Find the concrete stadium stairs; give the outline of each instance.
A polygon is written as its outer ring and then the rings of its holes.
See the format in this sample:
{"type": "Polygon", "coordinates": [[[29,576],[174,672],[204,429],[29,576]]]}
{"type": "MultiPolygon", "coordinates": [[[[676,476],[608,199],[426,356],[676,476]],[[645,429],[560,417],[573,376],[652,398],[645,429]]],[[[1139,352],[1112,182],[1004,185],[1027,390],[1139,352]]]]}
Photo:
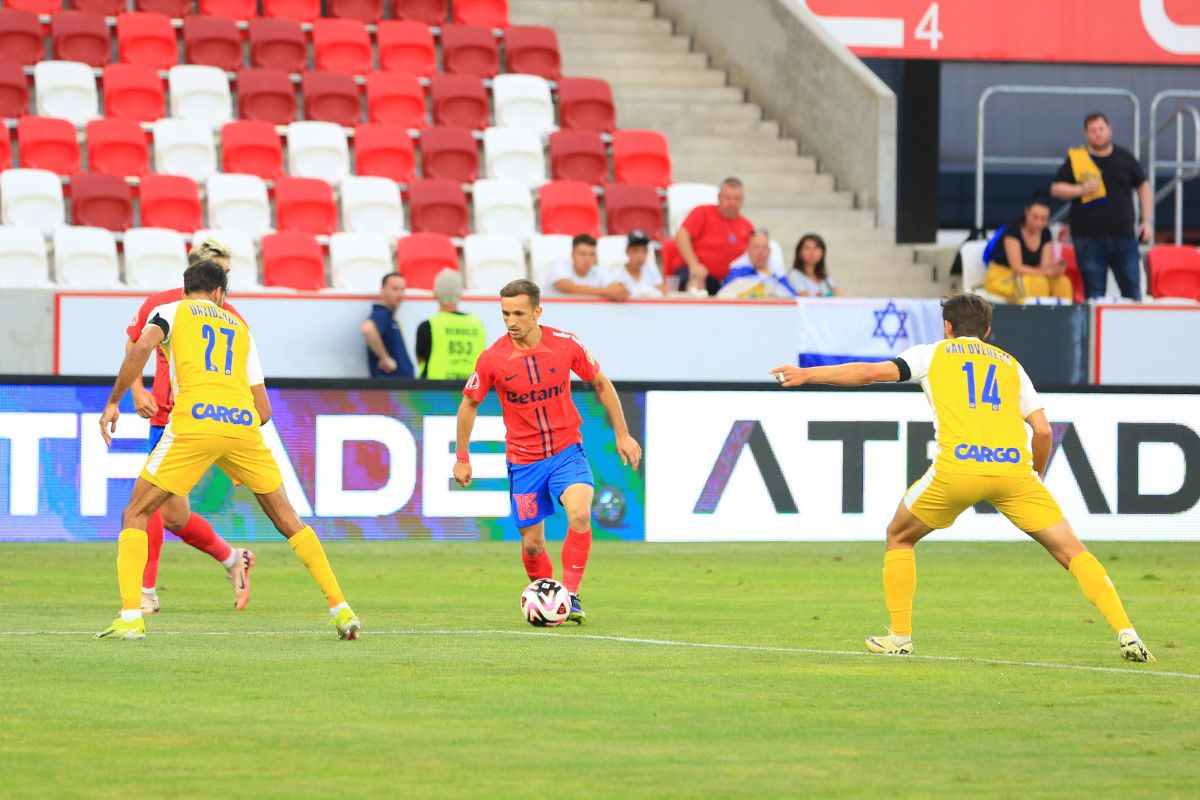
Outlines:
{"type": "Polygon", "coordinates": [[[619,127],[657,129],[670,141],[674,180],[716,183],[729,174],[745,181],[747,196],[745,215],[783,245],[787,259],[802,233],[817,232],[827,239],[829,271],[844,293],[857,296],[936,296],[942,285],[933,281],[931,264],[918,260],[912,247],[894,245],[892,230],[876,227],[874,209],[857,207],[854,193],[838,190],[836,176],[822,171],[817,157],[803,153],[803,143],[783,136],[778,122],[768,119],[762,107],[748,100],[744,88],[730,85],[727,72],[711,68],[708,54],[696,51],[690,37],[675,35],[673,21],[656,16],[655,3],[642,0],[509,0],[512,23],[544,25],[557,30],[566,75],[604,78],[613,86],[619,127]]]}

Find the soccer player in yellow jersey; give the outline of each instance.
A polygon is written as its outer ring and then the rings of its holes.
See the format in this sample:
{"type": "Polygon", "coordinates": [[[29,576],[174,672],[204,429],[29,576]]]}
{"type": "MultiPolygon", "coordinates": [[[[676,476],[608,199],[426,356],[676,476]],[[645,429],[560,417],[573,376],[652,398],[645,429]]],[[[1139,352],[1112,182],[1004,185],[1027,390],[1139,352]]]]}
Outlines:
{"type": "Polygon", "coordinates": [[[885,382],[919,381],[934,411],[938,456],[925,475],[909,488],[888,527],[883,572],[885,598],[892,622],[888,634],[867,638],[867,649],[875,653],[902,655],[912,654],[912,608],[916,585],[914,545],[931,531],[949,527],[965,509],[986,500],[1044,548],[1076,578],[1086,598],[1098,608],[1115,632],[1124,658],[1140,662],[1155,660],[1138,637],[1104,568],[1077,538],[1054,498],[1042,483],[1051,453],[1052,432],[1038,395],[1023,368],[1010,354],[981,340],[990,334],[991,304],[976,295],[958,293],[943,301],[944,340],[936,344],[913,346],[891,361],[805,368],[785,366],[770,371],[785,388],[811,383],[854,386],[885,382]]]}
{"type": "Polygon", "coordinates": [[[146,637],[141,604],[141,579],[147,558],[146,522],[171,496],[186,496],[213,463],[251,489],[268,518],[285,538],[325,594],[339,639],[357,639],[362,626],[346,601],[315,532],[298,518],[284,491],[279,468],[263,440],[259,427],[270,419],[270,405],[254,340],[245,322],[222,308],[228,283],[225,270],[206,259],[188,267],[184,274],[183,299],[157,307],[124,361],[100,421],[101,434],[109,445],[119,416],[118,402],[141,375],[148,357],[160,346],[169,361],[175,404],[162,437],[148,457],[123,514],[123,529],[118,540],[117,573],[122,605],[120,616],[97,639],[140,639],[146,637]]]}

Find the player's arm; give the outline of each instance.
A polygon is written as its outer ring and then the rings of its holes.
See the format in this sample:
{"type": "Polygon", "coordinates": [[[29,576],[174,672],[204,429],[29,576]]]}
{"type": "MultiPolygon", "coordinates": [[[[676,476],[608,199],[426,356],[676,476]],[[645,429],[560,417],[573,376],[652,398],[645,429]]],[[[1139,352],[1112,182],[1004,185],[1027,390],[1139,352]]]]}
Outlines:
{"type": "Polygon", "coordinates": [[[1051,427],[1043,410],[1039,409],[1026,416],[1025,420],[1032,427],[1032,435],[1031,448],[1033,460],[1033,467],[1038,476],[1044,479],[1051,452],[1053,436],[1051,427]]]}
{"type": "Polygon", "coordinates": [[[260,425],[265,425],[270,421],[272,414],[271,404],[265,388],[265,378],[257,348],[256,341],[251,333],[246,369],[247,379],[251,387],[252,396],[256,411],[260,419],[260,425]]]}
{"type": "MultiPolygon", "coordinates": [[[[142,418],[149,419],[157,413],[158,407],[151,391],[146,389],[142,380],[135,380],[131,387],[132,397],[136,413],[142,418]]],[[[125,355],[129,356],[136,344],[134,340],[126,339],[125,355]]]]}
{"type": "Polygon", "coordinates": [[[854,362],[837,365],[804,368],[795,366],[781,366],[769,371],[783,387],[788,388],[814,383],[851,387],[886,382],[897,382],[904,379],[897,361],[884,361],[882,362],[854,362]]]}
{"type": "Polygon", "coordinates": [[[464,393],[457,415],[456,462],[453,469],[453,474],[457,483],[464,488],[471,484],[472,470],[469,460],[469,443],[478,412],[479,402],[464,393]]]}
{"type": "Polygon", "coordinates": [[[632,466],[636,471],[642,457],[641,447],[634,438],[630,435],[619,396],[610,379],[601,371],[597,371],[590,383],[607,413],[615,432],[616,446],[623,463],[632,466]]]}
{"type": "Polygon", "coordinates": [[[112,391],[99,421],[102,435],[107,445],[111,445],[112,437],[116,430],[116,425],[119,414],[118,404],[120,400],[141,377],[146,364],[154,350],[165,338],[167,332],[156,325],[148,325],[136,341],[128,348],[112,391]]]}

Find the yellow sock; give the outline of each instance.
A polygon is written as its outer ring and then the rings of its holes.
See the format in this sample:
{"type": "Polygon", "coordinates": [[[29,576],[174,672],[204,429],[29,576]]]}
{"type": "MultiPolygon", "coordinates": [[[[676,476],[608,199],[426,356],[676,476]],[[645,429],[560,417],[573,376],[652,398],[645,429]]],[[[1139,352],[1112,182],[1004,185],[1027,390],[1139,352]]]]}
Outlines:
{"type": "Polygon", "coordinates": [[[890,614],[892,633],[901,636],[912,636],[912,609],[916,586],[915,554],[912,548],[887,550],[884,557],[883,578],[886,603],[890,614]]]}
{"type": "Polygon", "coordinates": [[[306,526],[287,541],[326,596],[330,607],[345,602],[345,597],[341,590],[319,539],[311,527],[306,526]]]}
{"type": "Polygon", "coordinates": [[[142,577],[146,566],[148,555],[147,533],[143,530],[128,528],[121,531],[118,539],[116,564],[119,588],[122,601],[122,611],[141,610],[141,591],[142,577]]]}
{"type": "Polygon", "coordinates": [[[1086,598],[1101,612],[1115,632],[1133,627],[1112,582],[1103,566],[1090,552],[1085,551],[1074,557],[1069,564],[1069,570],[1079,584],[1086,598]]]}

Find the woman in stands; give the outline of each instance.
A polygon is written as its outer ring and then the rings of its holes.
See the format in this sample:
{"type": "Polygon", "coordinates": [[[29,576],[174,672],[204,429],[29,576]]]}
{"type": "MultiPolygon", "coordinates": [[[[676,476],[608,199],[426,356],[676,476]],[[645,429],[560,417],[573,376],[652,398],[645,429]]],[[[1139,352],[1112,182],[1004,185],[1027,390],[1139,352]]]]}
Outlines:
{"type": "Polygon", "coordinates": [[[788,281],[800,297],[835,297],[841,295],[835,284],[828,276],[825,262],[826,244],[822,237],[812,233],[802,236],[797,245],[792,270],[788,276],[788,281]]]}
{"type": "Polygon", "coordinates": [[[1044,193],[1036,191],[1025,207],[1022,218],[1005,226],[993,251],[986,275],[984,288],[987,292],[1010,302],[1020,303],[1032,298],[1054,297],[1070,302],[1073,296],[1073,287],[1065,272],[1065,264],[1054,256],[1048,224],[1050,214],[1049,201],[1044,193]]]}

